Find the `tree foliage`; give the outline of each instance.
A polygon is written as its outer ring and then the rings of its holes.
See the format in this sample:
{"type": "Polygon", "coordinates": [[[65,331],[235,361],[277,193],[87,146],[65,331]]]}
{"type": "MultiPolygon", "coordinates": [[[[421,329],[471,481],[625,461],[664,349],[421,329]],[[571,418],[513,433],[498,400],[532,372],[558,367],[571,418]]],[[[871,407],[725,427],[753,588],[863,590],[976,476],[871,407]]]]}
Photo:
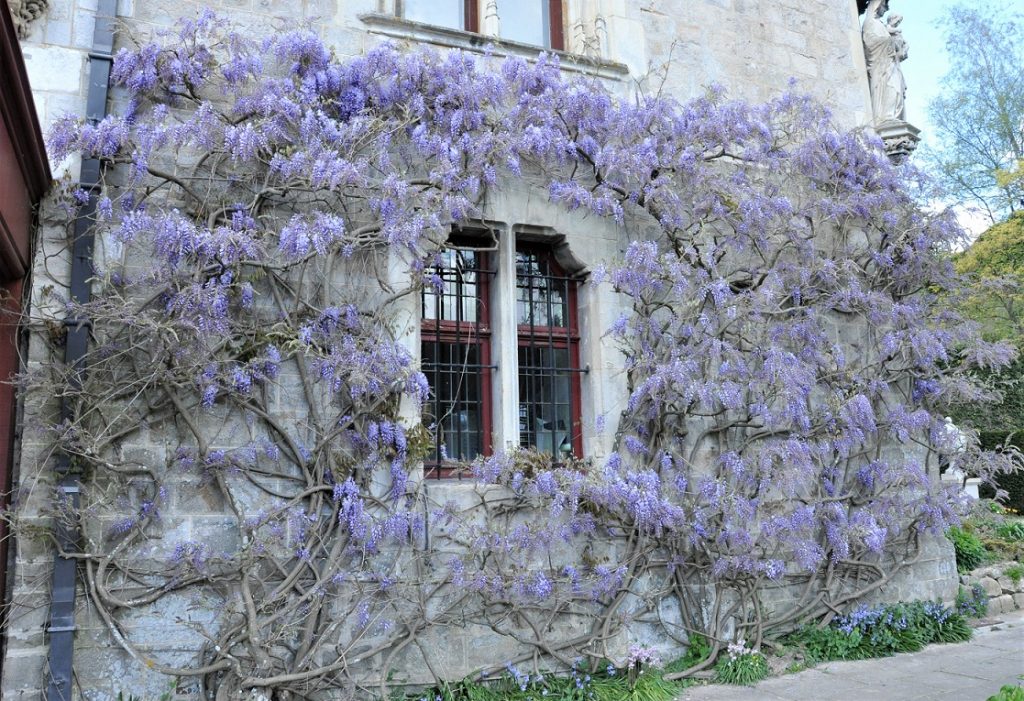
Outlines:
{"type": "MultiPolygon", "coordinates": [[[[758,647],[766,634],[842,609],[882,586],[920,552],[922,539],[956,521],[958,497],[929,478],[946,439],[937,405],[977,391],[959,368],[1007,363],[1007,348],[978,341],[973,326],[935,302],[958,281],[944,253],[958,232],[950,219],[921,212],[912,195],[913,174],[891,165],[874,136],[836,131],[822,108],[794,94],[752,107],[715,92],[684,105],[665,97],[616,100],[596,80],[563,78],[555,63],[402,52],[386,46],[341,62],[314,35],[300,30],[253,41],[208,14],[162,40],[119,52],[113,75],[126,92],[127,110],[96,125],[68,118],[49,137],[55,157],[80,151],[109,161],[102,193],[72,192],[68,206],[97,197],[94,229],[100,242],[92,303],[39,306],[36,329],[50,329],[65,311],[91,321],[93,342],[84,366],[66,367],[57,346],[29,374],[30,417],[82,471],[82,512],[58,500],[48,513],[83,522],[82,571],[91,611],[140,668],[194,680],[207,698],[226,699],[238,691],[309,698],[401,683],[410,668],[445,674],[435,663],[452,632],[497,636],[517,651],[480,664],[485,675],[512,661],[569,667],[577,657],[620,658],[630,637],[655,634],[679,644],[698,632],[711,642],[710,666],[733,637],[758,647]],[[430,391],[402,331],[423,285],[440,284],[430,273],[453,225],[484,218],[488,192],[521,179],[566,208],[617,220],[636,234],[622,261],[610,261],[590,284],[611,284],[626,304],[610,334],[625,352],[630,399],[614,426],[616,450],[603,463],[551,465],[550,458],[516,451],[481,459],[464,483],[430,484],[420,479],[426,432],[418,409],[430,391]],[[185,657],[141,642],[152,626],[194,638],[185,657]],[[46,401],[55,397],[77,407],[70,419],[46,401]],[[205,539],[189,530],[205,520],[219,524],[205,539]]],[[[971,451],[977,471],[1010,469],[1009,461],[971,451]]],[[[25,538],[45,515],[26,504],[17,521],[25,538]]]]}
{"type": "MultiPolygon", "coordinates": [[[[954,258],[956,268],[970,280],[959,306],[967,317],[980,323],[984,335],[991,339],[1002,339],[1013,343],[1019,348],[1024,347],[1024,318],[1021,313],[1024,302],[1024,213],[1017,212],[1005,221],[988,229],[965,251],[954,258]]],[[[999,393],[999,401],[963,404],[953,407],[952,413],[957,423],[979,429],[982,446],[994,448],[999,445],[1020,445],[1020,432],[1024,427],[1024,361],[1019,357],[1010,366],[995,372],[978,372],[978,378],[999,393]]],[[[1021,475],[1008,475],[1000,478],[998,486],[1008,492],[1008,504],[1016,508],[1024,502],[1021,475]]]]}
{"type": "Polygon", "coordinates": [[[1022,207],[1024,196],[1024,44],[1021,40],[1021,17],[998,11],[991,5],[972,4],[952,7],[942,25],[946,33],[946,47],[951,63],[950,71],[943,80],[944,90],[928,107],[935,133],[936,148],[926,154],[925,161],[953,202],[974,204],[994,223],[1022,207]]]}
{"type": "Polygon", "coordinates": [[[985,334],[992,339],[1009,339],[1019,343],[1024,339],[1024,213],[1016,213],[1006,220],[989,228],[965,251],[954,258],[957,271],[972,278],[965,305],[965,311],[970,317],[982,323],[985,334]]]}

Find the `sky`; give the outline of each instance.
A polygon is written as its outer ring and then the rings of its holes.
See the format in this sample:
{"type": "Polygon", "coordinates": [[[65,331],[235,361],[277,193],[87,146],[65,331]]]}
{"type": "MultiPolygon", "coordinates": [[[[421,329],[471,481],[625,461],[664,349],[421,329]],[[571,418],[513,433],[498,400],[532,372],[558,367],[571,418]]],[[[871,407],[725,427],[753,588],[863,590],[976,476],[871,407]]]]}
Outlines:
{"type": "MultiPolygon", "coordinates": [[[[890,10],[905,15],[901,26],[910,51],[909,57],[902,65],[907,87],[906,104],[908,121],[922,129],[922,137],[927,139],[930,123],[927,117],[927,103],[939,93],[942,79],[948,68],[943,31],[936,24],[938,19],[944,16],[947,8],[957,4],[969,5],[985,3],[978,0],[890,0],[890,10]]],[[[1001,0],[995,4],[1011,12],[1024,12],[1024,0],[1001,0]]]]}
{"type": "MultiPolygon", "coordinates": [[[[945,15],[947,8],[957,4],[969,5],[984,4],[984,0],[890,0],[890,10],[905,15],[901,27],[909,47],[909,58],[901,64],[907,87],[906,102],[907,120],[922,130],[922,138],[926,143],[933,130],[927,114],[927,104],[940,93],[942,80],[948,69],[949,63],[945,48],[945,39],[943,31],[937,24],[938,20],[945,15]]],[[[982,217],[958,210],[958,217],[962,225],[975,236],[985,230],[990,223],[982,217]]],[[[1024,13],[1024,0],[1000,0],[997,5],[1011,12],[1024,13]]]]}

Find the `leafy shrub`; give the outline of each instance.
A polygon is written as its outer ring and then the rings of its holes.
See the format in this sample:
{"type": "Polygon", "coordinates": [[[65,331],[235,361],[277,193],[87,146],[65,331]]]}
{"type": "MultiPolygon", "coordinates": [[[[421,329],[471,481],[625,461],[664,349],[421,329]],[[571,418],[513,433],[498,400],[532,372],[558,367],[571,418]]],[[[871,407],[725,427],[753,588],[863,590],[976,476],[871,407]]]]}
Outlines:
{"type": "Polygon", "coordinates": [[[765,656],[759,652],[745,647],[745,641],[741,640],[734,644],[730,644],[728,648],[728,654],[721,657],[715,666],[716,680],[721,683],[740,685],[751,685],[767,677],[770,671],[765,656]]]}
{"type": "Polygon", "coordinates": [[[972,618],[981,618],[985,616],[987,612],[988,602],[988,597],[983,587],[979,584],[974,584],[969,591],[961,587],[958,592],[955,603],[955,608],[957,612],[964,616],[972,618]]]}
{"type": "Polygon", "coordinates": [[[844,631],[832,626],[821,627],[813,626],[806,626],[788,640],[803,649],[807,663],[811,665],[821,661],[855,659],[854,653],[861,644],[862,636],[859,630],[844,631]]]}
{"type": "Polygon", "coordinates": [[[995,529],[996,534],[1002,539],[1014,541],[1024,541],[1024,522],[1018,521],[1009,521],[998,525],[995,529]]]}
{"type": "Polygon", "coordinates": [[[694,633],[689,636],[687,650],[684,656],[674,661],[665,667],[665,671],[670,672],[679,672],[690,668],[707,659],[711,652],[711,647],[707,640],[704,636],[694,633]]]}
{"type": "MultiPolygon", "coordinates": [[[[1024,513],[1024,471],[995,475],[996,485],[1008,493],[1003,504],[1015,512],[1024,513]]],[[[1024,431],[1017,430],[1015,431],[980,431],[979,436],[980,448],[987,450],[994,450],[1003,445],[1011,445],[1024,450],[1024,431]]],[[[982,496],[993,496],[993,490],[987,485],[982,483],[982,496]]]]}
{"type": "Polygon", "coordinates": [[[918,601],[869,607],[862,606],[848,615],[837,618],[825,627],[805,627],[790,636],[787,642],[801,647],[810,661],[850,660],[889,656],[896,653],[917,651],[930,643],[962,642],[970,639],[972,632],[962,613],[948,608],[939,603],[918,601]]]}
{"type": "Polygon", "coordinates": [[[1014,564],[1007,568],[1005,572],[1005,575],[1010,578],[1015,585],[1019,583],[1022,578],[1024,578],[1024,565],[1018,564],[1014,564]]]}
{"type": "Polygon", "coordinates": [[[988,698],[987,701],[1024,701],[1024,689],[1019,686],[1005,685],[999,689],[998,693],[988,698]]]}
{"type": "Polygon", "coordinates": [[[981,565],[987,557],[988,553],[980,539],[973,533],[958,527],[951,527],[947,532],[947,536],[953,543],[958,571],[962,573],[971,571],[981,565]]]}

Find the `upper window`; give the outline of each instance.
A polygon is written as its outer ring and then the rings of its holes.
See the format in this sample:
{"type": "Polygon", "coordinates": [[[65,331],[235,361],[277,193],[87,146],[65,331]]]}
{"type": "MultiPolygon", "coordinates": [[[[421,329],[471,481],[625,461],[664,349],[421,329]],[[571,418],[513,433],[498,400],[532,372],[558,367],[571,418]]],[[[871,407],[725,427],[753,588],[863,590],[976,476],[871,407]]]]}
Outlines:
{"type": "MultiPolygon", "coordinates": [[[[497,0],[497,33],[502,38],[558,50],[564,49],[562,0],[497,0]]],[[[480,32],[480,3],[486,0],[400,0],[400,14],[406,19],[473,32],[480,32]]]]}
{"type": "Polygon", "coordinates": [[[400,0],[401,14],[405,19],[474,32],[478,31],[478,0],[400,0]]]}
{"type": "Polygon", "coordinates": [[[427,460],[428,474],[435,476],[449,475],[453,466],[492,452],[492,425],[517,426],[518,436],[504,436],[505,441],[548,454],[556,463],[582,454],[579,330],[577,316],[577,281],[559,266],[549,245],[524,244],[516,248],[513,279],[496,276],[498,252],[482,250],[494,239],[453,237],[444,251],[440,253],[422,294],[421,365],[431,387],[431,397],[424,409],[424,422],[434,430],[435,446],[427,460]],[[492,347],[492,326],[503,324],[509,329],[514,322],[516,353],[505,360],[516,365],[496,373],[498,349],[492,347]],[[491,396],[496,392],[506,397],[518,396],[518,404],[500,403],[519,416],[503,422],[494,414],[496,405],[491,396]]]}

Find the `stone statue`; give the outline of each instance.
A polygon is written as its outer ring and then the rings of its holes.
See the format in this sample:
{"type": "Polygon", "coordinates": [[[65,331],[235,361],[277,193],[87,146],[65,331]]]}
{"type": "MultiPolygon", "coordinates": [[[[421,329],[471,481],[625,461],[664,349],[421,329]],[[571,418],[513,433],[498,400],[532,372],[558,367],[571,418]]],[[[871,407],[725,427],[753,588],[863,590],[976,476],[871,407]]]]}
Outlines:
{"type": "Polygon", "coordinates": [[[8,4],[19,38],[23,39],[27,37],[29,32],[29,24],[43,14],[47,8],[48,4],[48,0],[7,0],[8,4]]]}
{"type": "Polygon", "coordinates": [[[946,453],[948,464],[945,474],[962,484],[966,477],[965,473],[957,466],[957,459],[966,452],[967,446],[966,435],[954,423],[951,417],[947,416],[944,420],[943,433],[943,438],[948,444],[946,453]]]}
{"type": "Polygon", "coordinates": [[[908,47],[899,26],[903,16],[894,14],[884,24],[881,17],[889,10],[889,0],[871,0],[868,5],[863,23],[862,34],[875,124],[905,121],[905,97],[906,87],[900,63],[908,57],[908,47]]]}

